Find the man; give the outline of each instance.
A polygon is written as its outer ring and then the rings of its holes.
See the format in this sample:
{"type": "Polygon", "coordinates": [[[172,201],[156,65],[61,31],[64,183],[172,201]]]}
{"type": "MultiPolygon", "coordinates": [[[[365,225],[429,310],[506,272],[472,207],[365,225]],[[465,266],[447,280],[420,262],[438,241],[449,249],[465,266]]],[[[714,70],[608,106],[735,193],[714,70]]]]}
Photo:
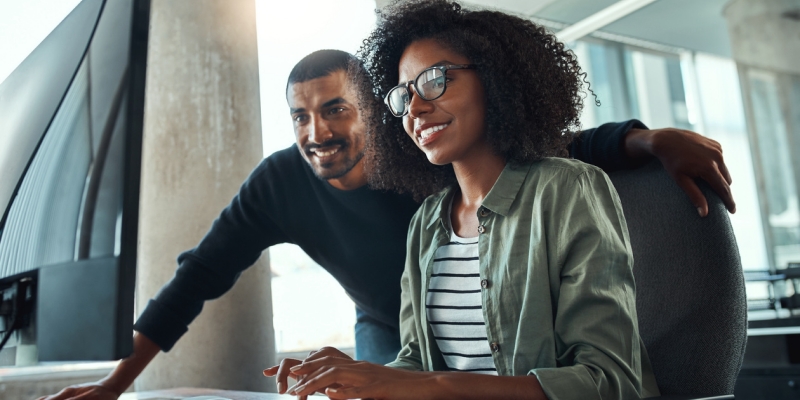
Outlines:
{"type": "MultiPolygon", "coordinates": [[[[354,57],[342,51],[322,50],[305,57],[292,70],[287,83],[287,97],[296,137],[296,146],[277,152],[260,163],[196,248],[181,254],[176,275],[149,304],[136,323],[133,354],[121,362],[111,374],[99,382],[66,388],[48,399],[62,400],[84,395],[80,399],[113,399],[126,389],[160,350],[169,351],[200,311],[204,301],[224,294],[235,282],[241,272],[255,262],[263,250],[274,244],[287,242],[297,244],[340,282],[357,306],[356,358],[384,364],[394,359],[400,347],[398,320],[400,293],[400,276],[403,270],[408,222],[419,205],[408,196],[372,190],[367,185],[367,176],[362,159],[366,134],[357,103],[357,96],[346,72],[354,57]]],[[[637,120],[620,124],[607,124],[585,133],[570,149],[574,157],[610,170],[635,166],[653,155],[659,157],[675,180],[688,194],[701,216],[707,214],[707,205],[693,178],[703,178],[719,193],[731,212],[735,208],[729,189],[730,180],[717,143],[691,132],[672,129],[648,130],[637,120]]],[[[279,384],[279,392],[287,388],[279,384]]]]}

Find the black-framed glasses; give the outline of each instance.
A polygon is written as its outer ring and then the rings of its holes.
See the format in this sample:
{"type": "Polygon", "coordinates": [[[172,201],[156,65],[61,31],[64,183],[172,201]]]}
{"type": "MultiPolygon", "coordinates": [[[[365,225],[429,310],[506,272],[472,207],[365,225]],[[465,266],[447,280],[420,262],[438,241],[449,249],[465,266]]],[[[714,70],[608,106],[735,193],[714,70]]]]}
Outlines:
{"type": "Polygon", "coordinates": [[[477,65],[471,64],[462,64],[458,65],[444,65],[431,67],[424,70],[413,80],[396,86],[389,91],[383,100],[392,114],[397,117],[405,116],[408,112],[408,108],[411,98],[411,92],[408,87],[413,84],[417,95],[423,99],[429,101],[434,100],[442,96],[446,89],[446,71],[454,69],[475,69],[477,65]]]}

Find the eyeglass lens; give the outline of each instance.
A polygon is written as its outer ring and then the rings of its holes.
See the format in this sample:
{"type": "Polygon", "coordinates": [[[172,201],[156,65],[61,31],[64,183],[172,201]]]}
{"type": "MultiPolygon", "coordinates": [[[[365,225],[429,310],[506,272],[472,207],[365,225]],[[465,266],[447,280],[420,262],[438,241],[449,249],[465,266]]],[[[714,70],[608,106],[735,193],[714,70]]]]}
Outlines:
{"type": "MultiPolygon", "coordinates": [[[[437,68],[424,70],[416,79],[414,85],[417,94],[426,100],[433,100],[441,96],[445,88],[445,83],[446,79],[442,70],[437,68]]],[[[388,103],[391,110],[395,116],[405,115],[406,108],[410,101],[410,96],[407,87],[402,86],[398,86],[391,91],[388,97],[388,103]]]]}
{"type": "Polygon", "coordinates": [[[435,69],[429,69],[422,72],[417,78],[415,82],[415,88],[422,98],[428,100],[432,100],[439,97],[443,92],[445,85],[445,79],[442,70],[437,68],[435,69]]]}

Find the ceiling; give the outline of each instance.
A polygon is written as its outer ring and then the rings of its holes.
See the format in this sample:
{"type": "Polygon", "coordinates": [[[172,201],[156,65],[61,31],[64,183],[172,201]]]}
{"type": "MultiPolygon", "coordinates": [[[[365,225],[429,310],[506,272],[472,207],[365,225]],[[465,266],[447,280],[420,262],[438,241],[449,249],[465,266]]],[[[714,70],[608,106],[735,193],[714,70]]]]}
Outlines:
{"type": "MultiPolygon", "coordinates": [[[[723,7],[731,0],[658,0],[601,29],[602,32],[606,32],[674,47],[708,53],[730,58],[731,50],[726,21],[722,14],[723,7]]],[[[483,7],[497,9],[520,15],[531,16],[562,23],[573,24],[617,2],[616,0],[469,0],[469,3],[483,7]]]]}

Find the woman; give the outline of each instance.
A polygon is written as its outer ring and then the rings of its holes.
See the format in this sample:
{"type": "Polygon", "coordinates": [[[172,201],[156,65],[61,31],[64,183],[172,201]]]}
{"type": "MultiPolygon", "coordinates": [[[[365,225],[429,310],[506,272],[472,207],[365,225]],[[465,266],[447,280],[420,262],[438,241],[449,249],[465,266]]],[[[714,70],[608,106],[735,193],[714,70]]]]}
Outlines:
{"type": "MultiPolygon", "coordinates": [[[[582,73],[573,55],[542,28],[530,22],[498,12],[462,10],[458,4],[441,0],[407,3],[391,8],[361,49],[370,76],[361,76],[364,92],[374,90],[384,96],[386,108],[373,107],[367,153],[374,186],[428,197],[412,220],[408,235],[406,268],[402,280],[403,297],[400,317],[403,347],[396,361],[385,367],[351,360],[336,349],[325,348],[290,371],[301,380],[289,393],[304,396],[323,389],[330,398],[629,399],[658,394],[637,326],[631,256],[628,234],[618,197],[606,176],[595,167],[559,157],[577,129],[581,102],[582,73]]],[[[276,366],[264,372],[268,375],[287,375],[276,366]]]]}

